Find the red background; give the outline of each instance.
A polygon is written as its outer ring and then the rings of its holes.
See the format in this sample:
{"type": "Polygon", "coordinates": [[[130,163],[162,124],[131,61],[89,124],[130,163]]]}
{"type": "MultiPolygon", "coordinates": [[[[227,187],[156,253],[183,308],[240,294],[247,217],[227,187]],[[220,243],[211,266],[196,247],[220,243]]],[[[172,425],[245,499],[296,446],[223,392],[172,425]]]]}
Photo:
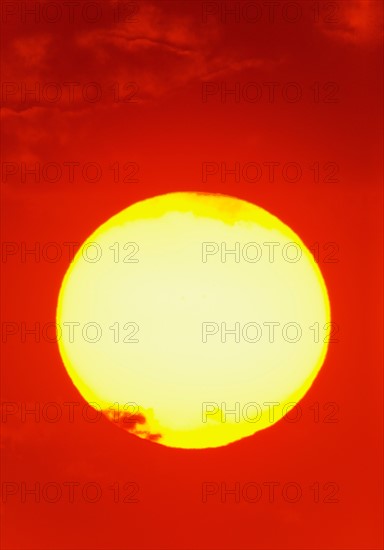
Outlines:
{"type": "Polygon", "coordinates": [[[103,88],[103,99],[92,104],[79,97],[51,102],[3,92],[3,162],[15,163],[17,174],[2,176],[3,240],[18,247],[14,255],[3,256],[2,323],[45,323],[54,321],[58,290],[69,263],[67,257],[53,263],[20,255],[21,244],[81,242],[109,217],[138,200],[166,192],[187,190],[225,193],[256,203],[285,221],[309,246],[320,243],[319,263],[329,291],[333,320],[339,325],[338,342],[331,345],[321,372],[301,404],[302,419],[294,424],[283,421],[251,437],[222,448],[196,451],[171,449],[130,436],[106,420],[86,423],[79,412],[72,423],[64,411],[60,422],[35,421],[30,414],[24,422],[20,404],[83,402],[63,367],[56,344],[28,336],[23,343],[19,332],[3,342],[2,401],[17,403],[17,412],[2,418],[3,453],[2,476],[3,482],[28,483],[98,482],[104,494],[94,505],[77,496],[72,504],[65,494],[57,503],[22,501],[20,492],[2,498],[3,548],[47,550],[72,549],[381,549],[381,424],[380,305],[381,186],[380,182],[381,114],[380,1],[296,2],[302,9],[301,20],[290,22],[295,11],[282,11],[287,2],[279,2],[273,18],[261,1],[260,21],[252,22],[243,15],[246,2],[231,2],[240,8],[240,16],[222,14],[228,2],[209,4],[215,14],[202,18],[203,2],[139,2],[135,20],[113,22],[109,2],[103,3],[103,16],[95,23],[77,15],[72,23],[64,15],[57,21],[22,19],[19,3],[3,2],[16,12],[3,12],[3,81],[17,85],[35,83],[96,82],[103,88]],[[271,182],[264,170],[259,182],[210,175],[203,183],[202,163],[270,163],[298,162],[304,175],[297,183],[285,181],[279,169],[271,182]],[[64,175],[58,182],[21,180],[21,163],[33,163],[96,162],[102,167],[102,179],[92,184],[77,174],[73,183],[64,175]],[[265,489],[259,502],[236,501],[232,495],[222,502],[219,493],[202,502],[202,483],[258,483],[265,489]],[[264,92],[258,103],[215,94],[202,101],[202,81],[231,85],[257,82],[264,92]],[[139,486],[138,503],[113,503],[112,483],[136,482],[139,486]],[[114,182],[111,164],[133,162],[139,166],[138,182],[114,182]],[[114,102],[110,85],[136,82],[135,102],[114,102]],[[294,504],[282,497],[281,486],[292,481],[300,485],[304,495],[294,504]],[[280,92],[287,82],[299,83],[304,97],[291,103],[280,92]],[[327,262],[326,244],[337,243],[336,263],[327,262]],[[327,502],[327,482],[337,484],[337,502],[327,502]],[[265,481],[279,483],[273,502],[269,502],[265,481]],[[327,177],[327,161],[338,164],[336,182],[327,177]],[[266,82],[278,82],[275,100],[268,97],[266,82]],[[320,162],[320,181],[315,182],[309,165],[320,162]],[[330,423],[325,406],[335,402],[337,410],[330,423]],[[314,502],[312,484],[320,483],[320,502],[314,502]],[[337,93],[329,99],[326,82],[336,83],[337,93]],[[315,423],[312,405],[320,403],[320,420],[315,423]],[[311,87],[320,82],[320,97],[316,102],[311,87]],[[318,5],[319,21],[314,21],[314,6],[318,5]]]}

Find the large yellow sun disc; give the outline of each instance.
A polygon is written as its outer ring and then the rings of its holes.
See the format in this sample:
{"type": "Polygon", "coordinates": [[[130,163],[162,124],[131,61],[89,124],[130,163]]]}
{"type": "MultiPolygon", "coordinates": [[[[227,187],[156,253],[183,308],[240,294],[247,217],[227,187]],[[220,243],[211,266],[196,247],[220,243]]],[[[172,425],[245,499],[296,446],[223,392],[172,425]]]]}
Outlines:
{"type": "Polygon", "coordinates": [[[281,419],[307,392],[323,363],[328,345],[322,331],[330,319],[329,301],[321,273],[311,254],[297,235],[277,218],[255,205],[228,196],[191,193],[173,193],[152,198],[132,205],[101,225],[79,249],[63,280],[57,308],[57,323],[60,329],[59,349],[66,369],[81,394],[94,408],[101,409],[111,421],[139,436],[171,447],[198,448],[221,446],[253,434],[281,419]]]}

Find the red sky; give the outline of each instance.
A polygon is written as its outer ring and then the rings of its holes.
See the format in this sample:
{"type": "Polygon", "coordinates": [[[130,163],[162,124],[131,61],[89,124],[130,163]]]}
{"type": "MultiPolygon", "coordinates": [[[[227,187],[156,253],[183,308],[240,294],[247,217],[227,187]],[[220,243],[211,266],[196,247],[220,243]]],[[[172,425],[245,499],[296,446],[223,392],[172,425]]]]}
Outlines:
{"type": "Polygon", "coordinates": [[[382,201],[381,173],[382,117],[381,3],[369,0],[342,2],[218,2],[147,0],[136,2],[2,2],[3,51],[2,64],[2,330],[2,430],[4,450],[2,468],[2,545],[8,550],[159,549],[272,550],[381,549],[381,442],[382,365],[379,344],[382,328],[380,316],[382,264],[380,260],[382,201]],[[200,451],[174,450],[130,436],[106,420],[85,421],[81,413],[84,403],[64,369],[56,343],[21,335],[23,325],[53,323],[60,284],[69,264],[64,242],[82,243],[102,222],[138,200],[166,192],[185,190],[226,193],[255,203],[285,221],[309,247],[319,243],[319,263],[329,291],[333,319],[339,327],[339,341],[331,345],[322,371],[301,403],[302,419],[295,423],[283,421],[251,437],[222,448],[200,451]],[[259,502],[252,502],[241,493],[248,482],[263,488],[259,502]],[[47,262],[45,243],[56,243],[64,252],[59,261],[47,262]],[[47,422],[46,403],[58,403],[63,417],[56,422],[47,422]],[[303,491],[299,502],[290,502],[284,487],[291,481],[303,491]],[[40,502],[23,490],[40,483],[40,502]],[[22,250],[40,243],[39,261],[22,250]],[[40,421],[23,411],[36,404],[42,414],[40,421]],[[79,402],[73,422],[64,403],[79,402]],[[91,504],[92,486],[101,488],[101,499],[91,504]],[[239,502],[224,490],[236,487],[240,487],[239,502]],[[206,482],[218,492],[202,499],[206,482]],[[139,502],[122,502],[134,488],[139,502]],[[58,486],[63,493],[57,502],[48,502],[58,486]],[[71,500],[67,483],[79,483],[71,500]],[[41,489],[52,482],[50,497],[41,489]],[[6,336],[12,322],[18,333],[6,336]],[[224,171],[237,168],[239,178],[224,171]],[[273,498],[268,494],[273,481],[276,488],[273,498]],[[37,167],[37,177],[25,172],[37,167]],[[90,498],[82,496],[88,486],[90,498]],[[121,492],[115,503],[117,485],[121,492]]]}

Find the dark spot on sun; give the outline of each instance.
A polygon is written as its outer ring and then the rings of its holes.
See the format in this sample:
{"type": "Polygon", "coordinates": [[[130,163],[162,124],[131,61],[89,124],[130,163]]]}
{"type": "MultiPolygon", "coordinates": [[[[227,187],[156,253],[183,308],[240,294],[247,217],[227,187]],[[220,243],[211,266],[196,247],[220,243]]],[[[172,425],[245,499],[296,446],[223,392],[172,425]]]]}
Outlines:
{"type": "Polygon", "coordinates": [[[119,423],[125,424],[129,424],[135,426],[138,424],[144,424],[146,423],[146,419],[144,415],[140,413],[135,414],[131,414],[126,412],[120,414],[119,419],[119,423]]]}
{"type": "Polygon", "coordinates": [[[142,425],[146,424],[146,417],[141,413],[137,413],[135,414],[124,411],[122,412],[115,410],[104,410],[103,412],[107,418],[113,422],[120,427],[131,433],[139,436],[151,441],[157,441],[163,436],[160,434],[153,434],[146,430],[141,430],[138,428],[142,425]]]}
{"type": "Polygon", "coordinates": [[[148,440],[153,441],[157,441],[162,438],[162,434],[151,434],[150,432],[144,431],[135,431],[134,433],[139,436],[143,437],[148,440]]]}

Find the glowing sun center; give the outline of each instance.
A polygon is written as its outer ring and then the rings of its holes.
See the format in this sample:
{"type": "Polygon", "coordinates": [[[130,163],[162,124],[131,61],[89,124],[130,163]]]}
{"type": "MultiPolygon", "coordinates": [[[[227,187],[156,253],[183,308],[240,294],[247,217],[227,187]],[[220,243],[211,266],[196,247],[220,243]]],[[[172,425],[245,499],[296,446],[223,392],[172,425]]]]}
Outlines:
{"type": "Polygon", "coordinates": [[[139,436],[172,447],[197,448],[221,446],[250,435],[278,421],[309,389],[325,358],[327,343],[323,329],[330,317],[326,288],[317,264],[299,237],[278,219],[259,207],[228,196],[190,193],[174,193],[153,198],[134,204],[99,227],[80,248],[63,280],[57,310],[57,322],[60,330],[59,349],[68,373],[84,398],[113,422],[139,436]]]}

